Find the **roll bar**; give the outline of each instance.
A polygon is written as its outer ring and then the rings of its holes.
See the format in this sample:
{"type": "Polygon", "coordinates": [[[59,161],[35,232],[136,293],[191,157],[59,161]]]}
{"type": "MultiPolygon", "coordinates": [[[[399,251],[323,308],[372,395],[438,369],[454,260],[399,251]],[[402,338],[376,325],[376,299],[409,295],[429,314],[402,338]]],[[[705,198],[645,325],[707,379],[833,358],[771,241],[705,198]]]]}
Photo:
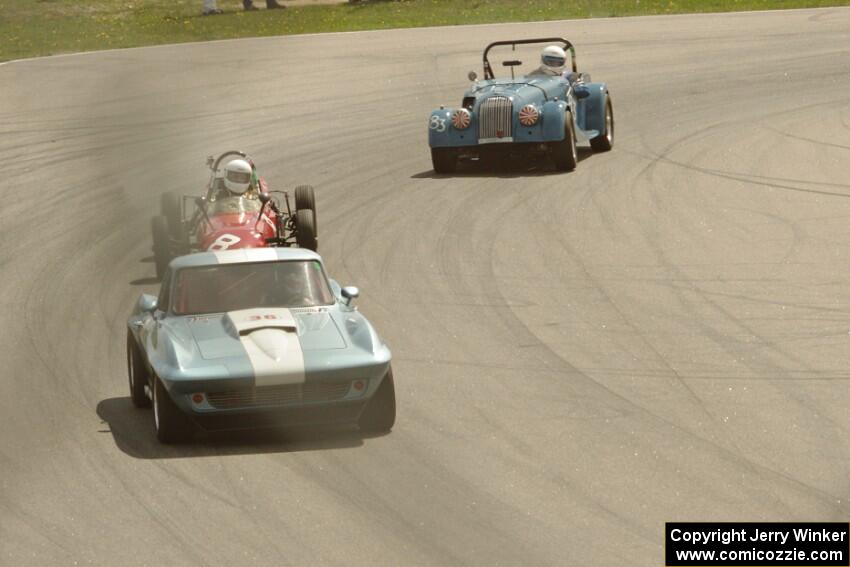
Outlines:
{"type": "Polygon", "coordinates": [[[569,41],[563,38],[557,37],[549,37],[547,38],[539,38],[493,42],[486,47],[483,53],[483,57],[484,79],[495,79],[494,74],[488,58],[488,54],[491,48],[498,46],[504,46],[508,45],[514,47],[518,45],[541,43],[561,43],[565,50],[570,52],[572,71],[577,72],[575,49],[569,41]]]}

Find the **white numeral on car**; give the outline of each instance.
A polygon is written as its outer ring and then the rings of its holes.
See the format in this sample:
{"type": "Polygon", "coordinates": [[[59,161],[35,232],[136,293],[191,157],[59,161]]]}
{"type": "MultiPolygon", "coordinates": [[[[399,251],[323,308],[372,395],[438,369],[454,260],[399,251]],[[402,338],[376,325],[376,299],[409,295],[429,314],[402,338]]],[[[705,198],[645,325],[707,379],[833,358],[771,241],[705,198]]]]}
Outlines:
{"type": "Polygon", "coordinates": [[[430,129],[435,130],[438,132],[444,132],[446,129],[446,119],[445,119],[435,115],[431,117],[429,125],[430,129]]]}
{"type": "Polygon", "coordinates": [[[240,237],[230,234],[222,234],[209,246],[208,250],[212,251],[216,251],[225,250],[241,241],[240,237]]]}

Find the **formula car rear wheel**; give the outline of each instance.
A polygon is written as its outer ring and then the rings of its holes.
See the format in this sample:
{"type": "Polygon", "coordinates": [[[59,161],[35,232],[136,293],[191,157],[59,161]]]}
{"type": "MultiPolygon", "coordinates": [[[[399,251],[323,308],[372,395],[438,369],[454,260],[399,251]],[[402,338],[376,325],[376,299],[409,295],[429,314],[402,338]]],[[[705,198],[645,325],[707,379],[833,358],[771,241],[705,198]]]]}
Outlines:
{"type": "Polygon", "coordinates": [[[165,216],[160,215],[152,218],[151,228],[152,229],[154,260],[156,272],[156,277],[161,280],[171,259],[171,254],[170,239],[167,220],[165,216]]]}
{"type": "Polygon", "coordinates": [[[454,148],[431,148],[432,163],[434,171],[439,174],[446,173],[451,173],[456,170],[457,162],[457,155],[454,148]]]}
{"type": "Polygon", "coordinates": [[[162,193],[161,198],[161,214],[166,217],[168,226],[169,232],[173,239],[180,241],[182,238],[183,227],[182,226],[182,209],[180,196],[176,192],[171,191],[162,193]]]}
{"type": "Polygon", "coordinates": [[[385,433],[391,431],[396,418],[396,404],[393,375],[390,367],[379,387],[364,409],[358,421],[359,428],[365,433],[385,433]]]}
{"type": "Polygon", "coordinates": [[[310,209],[313,213],[313,225],[316,236],[318,235],[317,228],[317,220],[314,189],[309,185],[301,185],[296,187],[294,191],[296,210],[303,209],[310,209]]]}
{"type": "Polygon", "coordinates": [[[612,105],[610,96],[606,94],[604,130],[600,135],[590,140],[591,148],[596,152],[608,151],[612,148],[614,140],[614,122],[612,105]]]}
{"type": "Polygon", "coordinates": [[[158,440],[165,444],[178,443],[188,441],[194,433],[194,427],[191,421],[177,406],[171,398],[161,381],[157,378],[154,385],[153,394],[153,403],[154,423],[158,440]]]}
{"type": "Polygon", "coordinates": [[[295,216],[296,241],[299,247],[305,248],[313,251],[317,251],[318,246],[314,222],[314,215],[312,209],[297,209],[295,216]]]}
{"type": "Polygon", "coordinates": [[[574,125],[571,113],[567,112],[565,115],[565,135],[564,140],[550,144],[550,151],[557,170],[562,171],[572,171],[576,168],[578,160],[576,142],[574,129],[574,125]]]}
{"type": "Polygon", "coordinates": [[[129,385],[131,400],[134,406],[138,408],[143,408],[150,407],[151,402],[145,393],[144,387],[147,382],[147,373],[144,367],[138,347],[131,333],[128,332],[127,341],[127,360],[129,385]]]}

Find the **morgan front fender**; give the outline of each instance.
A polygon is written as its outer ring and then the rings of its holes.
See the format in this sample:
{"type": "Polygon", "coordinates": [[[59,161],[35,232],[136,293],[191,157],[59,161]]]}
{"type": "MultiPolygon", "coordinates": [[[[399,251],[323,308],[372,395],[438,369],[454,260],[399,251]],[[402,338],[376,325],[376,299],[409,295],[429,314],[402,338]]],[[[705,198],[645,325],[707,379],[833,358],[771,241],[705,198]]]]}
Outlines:
{"type": "Polygon", "coordinates": [[[558,101],[550,100],[543,105],[542,119],[543,135],[544,139],[548,141],[556,141],[563,140],[565,133],[565,121],[567,106],[566,102],[561,100],[558,101]]]}

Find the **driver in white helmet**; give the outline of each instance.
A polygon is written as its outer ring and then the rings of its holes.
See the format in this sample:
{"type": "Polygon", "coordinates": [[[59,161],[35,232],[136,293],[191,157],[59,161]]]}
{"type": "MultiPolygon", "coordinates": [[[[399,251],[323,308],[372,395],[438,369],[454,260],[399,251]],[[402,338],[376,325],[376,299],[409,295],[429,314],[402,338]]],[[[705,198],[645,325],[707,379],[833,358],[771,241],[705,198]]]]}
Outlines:
{"type": "Polygon", "coordinates": [[[564,73],[566,65],[566,53],[562,47],[555,45],[549,45],[542,50],[541,57],[541,65],[529,75],[537,75],[558,76],[564,73]]]}
{"type": "Polygon", "coordinates": [[[241,159],[234,159],[227,163],[224,168],[224,187],[234,196],[244,195],[254,184],[254,172],[252,167],[247,160],[241,159]]]}

